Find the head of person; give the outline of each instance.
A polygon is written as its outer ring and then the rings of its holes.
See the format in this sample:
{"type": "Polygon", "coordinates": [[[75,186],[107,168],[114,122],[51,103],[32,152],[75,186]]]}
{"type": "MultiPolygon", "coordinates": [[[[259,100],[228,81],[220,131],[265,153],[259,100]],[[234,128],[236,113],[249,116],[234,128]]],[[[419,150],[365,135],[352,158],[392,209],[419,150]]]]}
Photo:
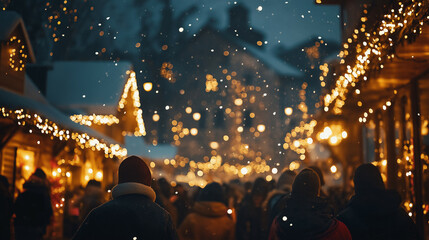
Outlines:
{"type": "Polygon", "coordinates": [[[319,177],[315,171],[309,168],[305,168],[297,175],[293,183],[291,196],[294,198],[301,199],[314,199],[318,197],[320,193],[320,181],[319,177]]]}
{"type": "Polygon", "coordinates": [[[150,170],[146,163],[139,157],[135,156],[130,156],[121,162],[118,172],[118,183],[112,190],[112,196],[115,200],[115,198],[123,195],[132,194],[140,194],[145,195],[154,201],[156,197],[156,195],[152,188],[151,189],[152,178],[150,170]]]}
{"type": "Polygon", "coordinates": [[[37,168],[33,174],[35,176],[43,180],[46,180],[47,179],[47,175],[46,174],[41,168],[37,168]]]}
{"type": "Polygon", "coordinates": [[[356,169],[353,180],[355,187],[355,193],[358,195],[371,193],[385,189],[385,186],[382,179],[381,174],[378,168],[372,164],[368,163],[360,165],[357,169],[356,169]]]}
{"type": "Polygon", "coordinates": [[[101,188],[101,182],[98,181],[94,179],[90,179],[92,180],[89,180],[86,186],[86,188],[93,187],[97,188],[101,188]]]}
{"type": "Polygon", "coordinates": [[[262,203],[265,199],[268,193],[268,185],[264,178],[260,177],[256,179],[252,187],[251,193],[252,199],[254,206],[259,207],[260,207],[262,203]]]}
{"type": "Polygon", "coordinates": [[[290,192],[292,188],[292,185],[296,176],[296,174],[295,172],[290,170],[285,170],[280,176],[277,183],[277,189],[282,190],[284,190],[290,192]]]}
{"type": "Polygon", "coordinates": [[[0,175],[0,185],[1,185],[6,189],[10,188],[9,187],[9,182],[7,178],[8,177],[6,177],[2,175],[0,175]]]}
{"type": "Polygon", "coordinates": [[[322,170],[317,166],[310,166],[309,168],[316,172],[319,178],[321,187],[323,187],[325,185],[324,176],[322,170]]]}
{"type": "Polygon", "coordinates": [[[168,181],[164,178],[159,178],[157,182],[158,182],[160,193],[162,193],[164,197],[168,198],[167,199],[171,197],[173,192],[173,189],[168,181]]]}
{"type": "Polygon", "coordinates": [[[222,187],[219,183],[215,182],[213,182],[208,184],[199,192],[199,194],[197,200],[198,201],[203,201],[218,202],[225,203],[225,197],[224,192],[222,187]]]}

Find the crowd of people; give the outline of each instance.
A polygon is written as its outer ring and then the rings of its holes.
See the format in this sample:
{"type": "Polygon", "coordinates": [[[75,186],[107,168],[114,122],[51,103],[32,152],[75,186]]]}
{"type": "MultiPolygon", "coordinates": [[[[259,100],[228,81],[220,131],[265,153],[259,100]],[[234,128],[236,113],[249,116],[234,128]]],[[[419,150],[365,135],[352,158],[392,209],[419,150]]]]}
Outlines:
{"type": "MultiPolygon", "coordinates": [[[[351,239],[379,240],[390,239],[418,239],[414,222],[401,207],[401,198],[395,190],[386,190],[378,168],[371,164],[364,164],[358,167],[354,174],[354,193],[348,193],[338,189],[323,190],[324,180],[322,172],[318,167],[305,168],[298,173],[290,170],[283,171],[277,181],[268,182],[263,178],[258,178],[252,182],[241,183],[238,179],[224,184],[214,182],[207,184],[204,188],[194,187],[190,189],[180,184],[171,185],[165,178],[154,180],[146,163],[138,157],[132,156],[124,160],[119,167],[117,185],[103,189],[100,182],[91,179],[85,188],[79,188],[67,193],[65,197],[63,230],[65,239],[148,239],[213,240],[218,239],[235,240],[320,239],[346,240],[351,239]]],[[[8,191],[7,179],[0,176],[0,205],[2,209],[0,223],[0,239],[43,239],[52,220],[53,211],[51,205],[49,183],[42,169],[37,169],[33,175],[25,182],[23,191],[14,202],[8,191]],[[11,215],[15,216],[11,227],[11,215]]]]}

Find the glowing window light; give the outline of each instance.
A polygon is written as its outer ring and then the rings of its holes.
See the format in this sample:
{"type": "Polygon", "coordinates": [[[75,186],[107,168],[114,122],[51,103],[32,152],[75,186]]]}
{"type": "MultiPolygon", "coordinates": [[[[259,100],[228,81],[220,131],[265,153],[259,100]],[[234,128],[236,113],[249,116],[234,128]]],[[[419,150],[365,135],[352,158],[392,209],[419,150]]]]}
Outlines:
{"type": "Polygon", "coordinates": [[[103,173],[100,171],[98,171],[95,176],[96,180],[101,181],[103,178],[103,173]]]}

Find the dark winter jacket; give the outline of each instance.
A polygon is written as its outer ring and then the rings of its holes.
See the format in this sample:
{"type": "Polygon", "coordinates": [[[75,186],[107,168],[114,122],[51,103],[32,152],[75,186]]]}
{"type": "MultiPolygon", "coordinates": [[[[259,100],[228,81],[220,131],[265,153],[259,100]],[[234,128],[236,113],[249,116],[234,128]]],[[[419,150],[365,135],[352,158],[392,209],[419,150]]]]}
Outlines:
{"type": "Polygon", "coordinates": [[[403,240],[412,239],[417,239],[416,234],[416,228],[414,222],[400,206],[402,200],[396,191],[388,190],[378,190],[370,193],[354,195],[350,201],[347,208],[339,214],[338,219],[345,223],[350,231],[353,238],[353,240],[358,240],[362,239],[369,240],[382,240],[387,239],[392,240],[399,239],[403,240]]]}
{"type": "Polygon", "coordinates": [[[10,230],[11,230],[10,226],[12,214],[13,214],[13,204],[12,197],[8,191],[8,189],[0,183],[0,239],[2,239],[9,240],[11,236],[10,230]]]}
{"type": "Polygon", "coordinates": [[[110,201],[92,210],[80,227],[73,239],[77,240],[96,239],[142,239],[146,240],[177,239],[177,235],[174,224],[172,223],[171,216],[162,208],[158,204],[154,203],[155,198],[155,194],[151,188],[142,184],[129,182],[118,184],[112,191],[113,200],[110,201]]]}
{"type": "Polygon", "coordinates": [[[268,225],[265,221],[266,220],[262,206],[257,207],[253,204],[252,197],[249,195],[244,198],[239,207],[237,216],[236,231],[236,236],[237,240],[256,240],[265,239],[268,225]]]}
{"type": "Polygon", "coordinates": [[[25,182],[23,186],[25,191],[18,196],[15,203],[15,226],[27,228],[27,227],[36,228],[40,229],[42,235],[45,233],[46,227],[50,222],[50,219],[53,214],[49,192],[49,190],[43,180],[37,178],[32,176],[29,181],[25,182]]]}
{"type": "Polygon", "coordinates": [[[327,207],[327,203],[323,200],[318,198],[313,201],[306,199],[300,199],[288,198],[285,209],[276,217],[271,226],[269,238],[271,240],[283,239],[287,240],[291,239],[310,240],[328,240],[351,240],[350,234],[347,228],[344,224],[337,220],[332,218],[331,212],[327,207]]]}
{"type": "Polygon", "coordinates": [[[208,202],[204,201],[195,203],[193,210],[184,220],[179,229],[179,235],[181,240],[215,240],[219,239],[226,240],[235,240],[235,225],[232,219],[228,216],[225,204],[218,202],[208,202]]]}
{"type": "Polygon", "coordinates": [[[80,199],[75,202],[75,205],[79,207],[80,220],[81,222],[84,220],[91,210],[99,206],[104,202],[104,198],[103,193],[100,187],[92,186],[87,186],[85,190],[85,192],[81,199],[80,199]]]}

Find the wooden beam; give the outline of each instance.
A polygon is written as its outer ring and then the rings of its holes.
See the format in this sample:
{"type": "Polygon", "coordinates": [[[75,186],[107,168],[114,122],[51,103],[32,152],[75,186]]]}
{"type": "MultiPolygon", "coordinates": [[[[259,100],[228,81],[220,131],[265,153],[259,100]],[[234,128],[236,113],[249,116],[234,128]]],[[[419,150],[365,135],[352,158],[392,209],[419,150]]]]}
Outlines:
{"type": "Polygon", "coordinates": [[[2,150],[12,138],[16,133],[19,129],[19,127],[15,125],[14,125],[10,127],[7,127],[6,132],[5,130],[3,135],[3,131],[1,132],[0,147],[0,151],[2,151],[2,150]]]}
{"type": "Polygon", "coordinates": [[[398,171],[398,164],[396,159],[395,136],[395,123],[394,118],[395,116],[394,111],[395,101],[391,100],[392,105],[386,109],[384,116],[385,117],[384,126],[386,137],[385,142],[386,140],[386,149],[387,171],[387,189],[397,189],[398,171]]]}
{"type": "Polygon", "coordinates": [[[419,239],[423,240],[424,234],[424,218],[422,204],[423,206],[422,181],[423,175],[422,171],[423,167],[421,156],[421,121],[419,87],[418,85],[419,79],[415,78],[411,80],[410,94],[411,106],[411,116],[413,128],[412,130],[413,136],[412,138],[413,142],[414,178],[413,176],[415,201],[414,208],[416,218],[416,222],[419,239]]]}

